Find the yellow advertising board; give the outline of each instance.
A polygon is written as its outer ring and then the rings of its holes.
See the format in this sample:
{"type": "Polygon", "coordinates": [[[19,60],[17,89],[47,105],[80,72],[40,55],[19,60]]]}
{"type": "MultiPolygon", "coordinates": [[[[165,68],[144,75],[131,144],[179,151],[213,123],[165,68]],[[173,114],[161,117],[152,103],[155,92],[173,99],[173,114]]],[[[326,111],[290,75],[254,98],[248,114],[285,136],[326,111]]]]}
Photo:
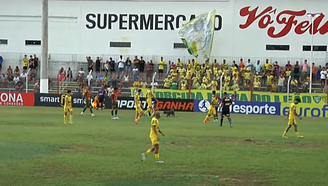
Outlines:
{"type": "MultiPolygon", "coordinates": [[[[259,92],[255,92],[254,90],[252,95],[250,91],[237,91],[239,101],[247,101],[270,102],[278,102],[285,103],[292,102],[296,98],[300,98],[302,103],[303,104],[307,103],[315,106],[318,105],[322,105],[327,103],[327,94],[313,93],[312,94],[306,93],[290,93],[289,100],[286,93],[281,93],[259,92]]],[[[169,98],[182,99],[189,99],[189,90],[182,91],[184,90],[161,89],[155,89],[155,96],[158,98],[164,98],[171,99],[169,98]]],[[[211,99],[212,95],[210,90],[190,90],[190,99],[211,99]]],[[[136,93],[137,88],[131,86],[131,97],[136,93]]],[[[146,93],[147,89],[142,89],[142,98],[146,93]]],[[[233,92],[229,90],[228,94],[232,94],[233,92]]]]}

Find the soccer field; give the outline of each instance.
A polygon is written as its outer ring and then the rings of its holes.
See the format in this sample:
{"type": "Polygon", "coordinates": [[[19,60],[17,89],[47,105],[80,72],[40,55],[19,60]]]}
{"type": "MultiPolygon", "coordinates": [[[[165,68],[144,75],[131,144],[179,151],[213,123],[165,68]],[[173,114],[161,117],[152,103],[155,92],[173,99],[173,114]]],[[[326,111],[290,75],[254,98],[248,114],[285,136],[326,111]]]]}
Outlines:
{"type": "Polygon", "coordinates": [[[137,126],[134,121],[134,111],[119,111],[120,120],[110,120],[110,110],[95,111],[96,117],[91,117],[87,110],[85,116],[79,116],[81,109],[75,108],[74,125],[63,125],[62,108],[28,107],[0,107],[0,186],[7,186],[156,186],[178,186],[257,185],[294,186],[327,185],[328,125],[325,118],[305,118],[298,122],[300,134],[304,135],[304,139],[297,139],[293,131],[289,131],[288,140],[281,137],[287,122],[282,116],[232,115],[234,127],[230,128],[227,120],[224,121],[224,126],[220,128],[218,123],[202,124],[205,114],[197,113],[176,113],[176,117],[168,118],[164,116],[160,119],[160,127],[166,136],[160,138],[160,155],[165,164],[156,164],[153,153],[148,156],[145,162],[141,162],[141,153],[151,147],[149,138],[150,122],[150,117],[143,117],[137,126]]]}

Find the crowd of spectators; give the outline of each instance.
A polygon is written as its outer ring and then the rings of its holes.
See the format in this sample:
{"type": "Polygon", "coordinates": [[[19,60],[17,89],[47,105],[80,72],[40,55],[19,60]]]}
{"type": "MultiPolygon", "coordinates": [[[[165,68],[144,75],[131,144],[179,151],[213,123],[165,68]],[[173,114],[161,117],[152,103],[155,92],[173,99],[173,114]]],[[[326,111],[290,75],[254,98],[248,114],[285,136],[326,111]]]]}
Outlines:
{"type": "Polygon", "coordinates": [[[15,90],[20,92],[24,89],[26,81],[26,77],[33,84],[37,82],[37,76],[38,62],[39,62],[38,58],[34,53],[34,56],[30,55],[29,59],[26,54],[22,60],[22,65],[20,66],[16,66],[14,69],[10,64],[8,67],[4,72],[2,68],[4,61],[3,57],[0,54],[0,87],[15,89],[15,90]],[[29,73],[28,74],[28,69],[30,69],[29,73]]]}
{"type": "MultiPolygon", "coordinates": [[[[290,61],[287,61],[286,65],[280,66],[277,61],[272,63],[267,59],[263,65],[259,60],[254,64],[249,58],[246,63],[242,58],[238,64],[233,60],[230,66],[225,59],[220,64],[215,58],[212,63],[208,60],[201,64],[193,59],[184,64],[179,58],[176,63],[169,61],[169,68],[163,83],[163,87],[169,89],[175,89],[186,90],[190,88],[192,89],[205,90],[218,90],[220,87],[220,78],[223,74],[222,83],[222,87],[224,91],[250,90],[252,88],[257,91],[286,92],[288,78],[291,77],[291,91],[298,92],[307,92],[309,87],[310,75],[312,75],[312,82],[321,82],[321,88],[327,85],[327,72],[328,62],[325,67],[317,66],[313,63],[312,66],[312,72],[309,71],[309,65],[306,59],[301,65],[297,60],[293,66],[290,61]]],[[[162,57],[158,67],[159,77],[163,76],[165,63],[162,57]]],[[[144,87],[148,82],[136,80],[133,85],[136,87],[144,87]]]]}
{"type": "MultiPolygon", "coordinates": [[[[151,59],[146,62],[142,56],[135,56],[133,60],[128,57],[125,58],[121,55],[116,61],[112,58],[103,62],[102,57],[97,57],[95,61],[89,56],[86,57],[87,69],[86,73],[82,67],[75,76],[70,66],[66,71],[63,67],[58,72],[59,81],[77,82],[81,89],[88,85],[99,87],[102,85],[113,87],[121,86],[122,87],[146,87],[152,84],[152,79],[154,72],[158,73],[154,85],[155,87],[184,90],[190,89],[207,90],[218,90],[220,87],[220,79],[223,74],[222,87],[224,91],[250,90],[252,88],[257,91],[286,92],[287,80],[291,76],[291,90],[297,92],[308,91],[310,80],[310,74],[313,82],[320,84],[322,89],[327,86],[328,63],[324,66],[312,64],[312,73],[306,59],[301,64],[297,61],[292,65],[290,61],[286,61],[286,65],[281,65],[276,61],[272,63],[268,59],[263,63],[260,61],[253,62],[249,58],[246,63],[242,58],[239,62],[233,61],[229,64],[226,60],[219,62],[215,59],[212,61],[208,60],[202,63],[193,59],[189,60],[185,63],[178,58],[176,62],[168,61],[167,64],[162,56],[156,65],[151,59]]],[[[35,83],[35,89],[39,89],[39,81],[37,81],[37,75],[39,60],[37,56],[30,55],[28,59],[26,54],[22,60],[22,67],[16,66],[14,70],[10,65],[4,74],[2,73],[3,59],[0,55],[0,81],[3,86],[15,89],[21,91],[24,85],[26,76],[33,83],[35,83]],[[29,68],[30,70],[29,74],[26,73],[29,68]]],[[[51,79],[49,77],[49,87],[51,90],[52,84],[51,79]]]]}

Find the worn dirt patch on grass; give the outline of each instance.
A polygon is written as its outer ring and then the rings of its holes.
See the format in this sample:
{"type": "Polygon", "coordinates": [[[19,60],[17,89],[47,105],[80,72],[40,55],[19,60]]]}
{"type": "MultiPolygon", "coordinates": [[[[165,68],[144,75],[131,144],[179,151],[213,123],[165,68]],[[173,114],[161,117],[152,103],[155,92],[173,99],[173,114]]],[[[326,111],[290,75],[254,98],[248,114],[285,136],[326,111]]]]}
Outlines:
{"type": "MultiPolygon", "coordinates": [[[[314,149],[318,149],[326,147],[328,147],[328,144],[320,143],[313,143],[301,142],[303,141],[295,142],[293,138],[292,140],[294,141],[271,140],[266,140],[249,138],[241,139],[237,139],[232,137],[216,136],[205,136],[200,138],[202,139],[200,140],[207,141],[216,141],[222,143],[238,144],[249,145],[278,148],[303,148],[308,149],[306,148],[314,149]]],[[[290,139],[285,139],[288,140],[290,139]]]]}
{"type": "Polygon", "coordinates": [[[181,142],[167,142],[164,144],[169,145],[171,145],[183,147],[191,147],[193,146],[187,143],[181,142]]]}
{"type": "Polygon", "coordinates": [[[61,148],[57,151],[62,152],[73,152],[86,151],[91,150],[91,147],[86,145],[74,145],[76,146],[71,146],[59,147],[61,148]]]}

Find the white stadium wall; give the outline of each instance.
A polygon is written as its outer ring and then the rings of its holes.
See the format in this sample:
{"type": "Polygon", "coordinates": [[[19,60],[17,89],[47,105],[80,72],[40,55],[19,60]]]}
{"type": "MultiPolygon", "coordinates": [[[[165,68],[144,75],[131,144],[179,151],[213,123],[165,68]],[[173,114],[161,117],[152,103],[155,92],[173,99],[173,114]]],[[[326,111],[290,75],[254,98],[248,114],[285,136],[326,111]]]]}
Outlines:
{"type": "MultiPolygon", "coordinates": [[[[303,51],[303,45],[311,45],[310,24],[310,18],[305,14],[319,12],[323,14],[315,20],[315,26],[314,45],[327,46],[328,40],[328,2],[324,0],[309,1],[305,0],[234,0],[226,2],[158,2],[78,1],[49,1],[49,53],[83,54],[114,54],[131,55],[135,54],[150,55],[188,56],[187,49],[174,49],[174,43],[181,43],[176,30],[193,16],[215,9],[217,13],[215,26],[216,30],[212,54],[216,56],[280,57],[297,57],[310,58],[310,51],[303,51]],[[266,45],[289,45],[289,51],[266,50],[266,45]],[[131,47],[111,47],[109,42],[131,42],[131,47]]],[[[0,39],[7,40],[7,44],[0,44],[0,52],[40,53],[41,46],[25,45],[25,40],[41,40],[41,0],[17,1],[1,0],[0,5],[1,9],[0,16],[0,39]]],[[[316,51],[313,58],[327,58],[327,51],[316,51]]]]}

